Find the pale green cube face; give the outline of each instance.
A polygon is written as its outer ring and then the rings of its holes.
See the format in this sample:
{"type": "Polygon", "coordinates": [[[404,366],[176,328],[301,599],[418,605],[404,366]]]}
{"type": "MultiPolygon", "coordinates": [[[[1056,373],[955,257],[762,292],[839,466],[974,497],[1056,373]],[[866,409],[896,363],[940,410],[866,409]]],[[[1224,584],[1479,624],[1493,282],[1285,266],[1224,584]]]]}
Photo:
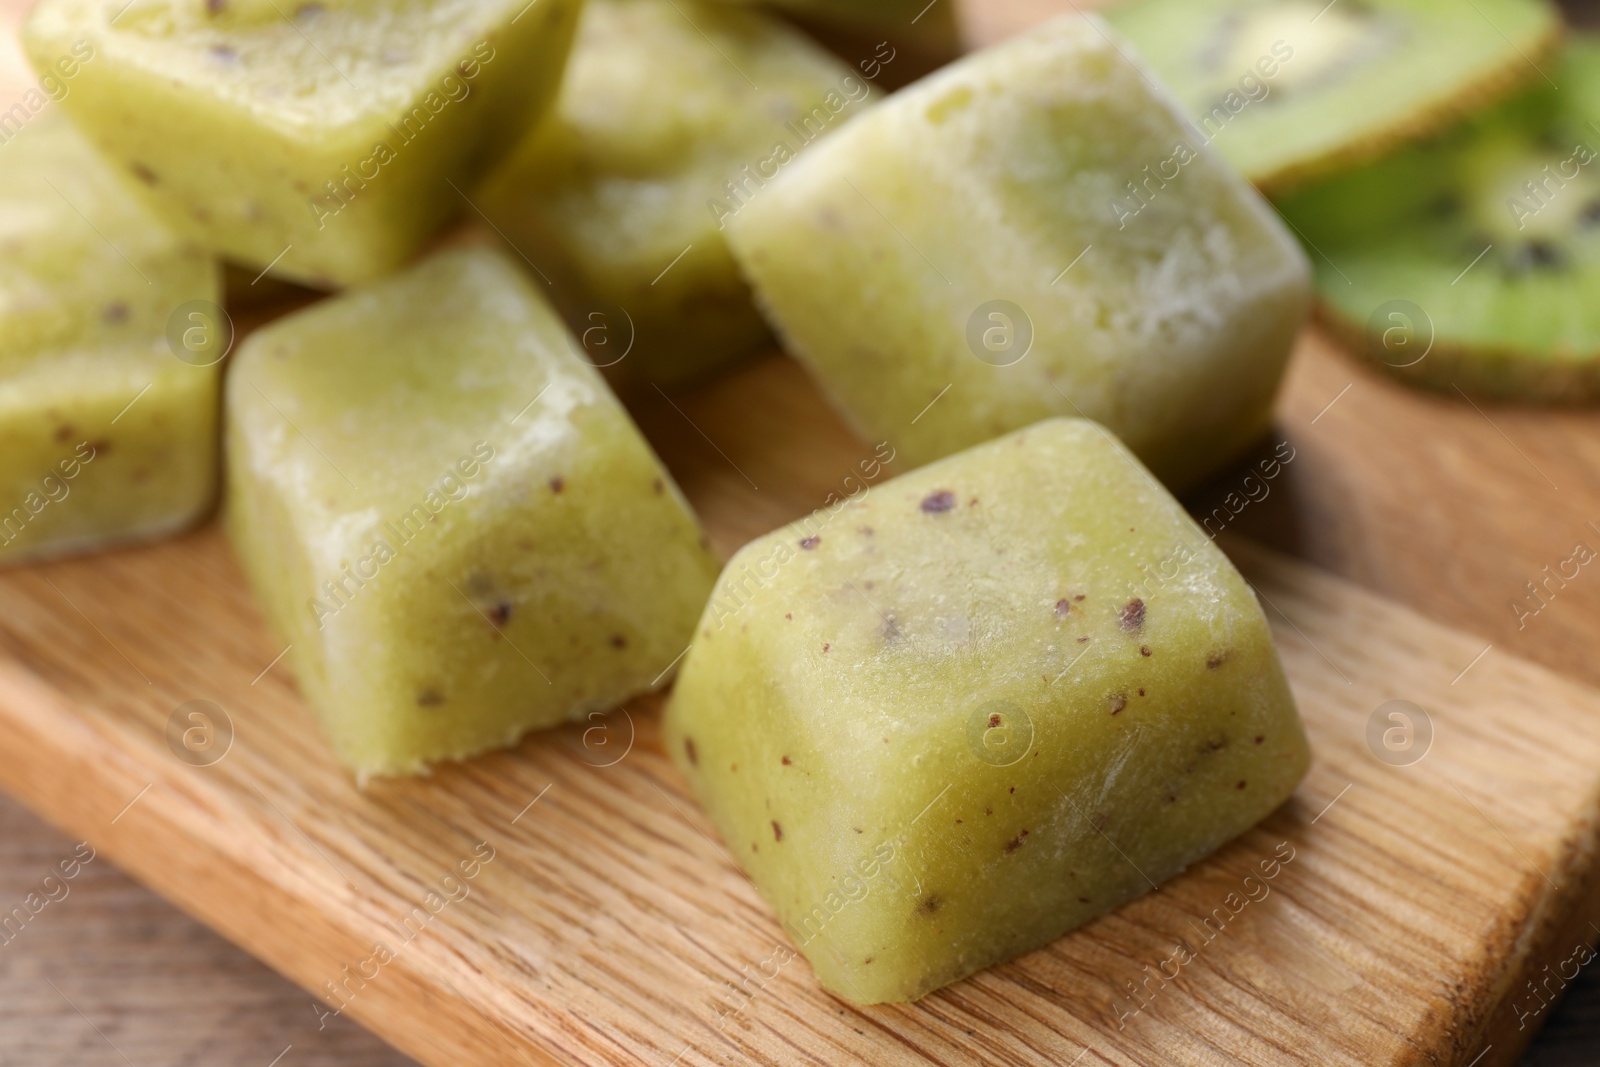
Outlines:
{"type": "Polygon", "coordinates": [[[557,295],[590,360],[623,380],[667,382],[690,378],[751,350],[769,337],[721,233],[727,184],[755,190],[815,139],[837,128],[867,106],[871,83],[810,42],[799,30],[757,12],[692,0],[591,0],[585,11],[568,76],[554,113],[519,159],[492,182],[484,197],[485,212],[555,285],[557,295]]]}
{"type": "Polygon", "coordinates": [[[219,321],[220,271],[201,249],[180,239],[144,206],[115,171],[59,116],[39,116],[0,147],[0,563],[14,563],[167,534],[194,522],[211,506],[216,485],[219,360],[226,351],[226,323],[219,321]],[[208,342],[179,360],[166,335],[175,312],[187,331],[199,330],[208,342]]]}
{"type": "Polygon", "coordinates": [[[1214,471],[1264,431],[1290,347],[1308,306],[1308,265],[1296,243],[1260,196],[1216,158],[1184,146],[1189,134],[1174,106],[1092,18],[1068,16],[946,68],[890,98],[802,157],[739,210],[726,231],[736,256],[784,339],[868,439],[889,439],[913,464],[926,462],[1052,415],[1082,415],[1106,423],[1170,486],[1183,487],[1214,471]]]}
{"type": "Polygon", "coordinates": [[[1056,418],[865,490],[850,501],[745,546],[728,565],[698,628],[666,717],[666,744],[736,856],[831,993],[861,1003],[908,1000],[1034,948],[1148,890],[1255,824],[1287,798],[1308,768],[1308,747],[1264,618],[1249,586],[1178,505],[1116,440],[1092,422],[1056,418]]]}
{"type": "Polygon", "coordinates": [[[527,731],[585,717],[662,683],[687,643],[716,572],[717,563],[683,498],[598,374],[577,357],[563,325],[514,266],[496,252],[476,248],[441,253],[402,275],[277,321],[243,345],[228,381],[229,524],[238,552],[276,630],[292,648],[287,659],[341,759],[360,774],[407,773],[511,743],[527,731]]]}
{"type": "Polygon", "coordinates": [[[582,0],[356,0],[42,0],[25,29],[28,52],[40,70],[66,55],[83,55],[63,103],[94,143],[133,177],[169,219],[219,254],[298,282],[326,288],[367,280],[402,265],[437,229],[468,208],[462,194],[508,151],[548,106],[559,81],[582,0]]]}

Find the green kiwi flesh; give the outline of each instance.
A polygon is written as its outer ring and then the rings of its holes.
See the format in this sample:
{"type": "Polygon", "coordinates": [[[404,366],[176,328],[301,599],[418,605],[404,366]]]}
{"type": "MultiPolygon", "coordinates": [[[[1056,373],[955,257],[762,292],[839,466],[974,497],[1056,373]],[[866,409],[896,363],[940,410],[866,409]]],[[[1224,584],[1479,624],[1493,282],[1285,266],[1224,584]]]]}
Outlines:
{"type": "Polygon", "coordinates": [[[1536,80],[1561,35],[1560,12],[1541,0],[1339,0],[1133,0],[1108,12],[1107,19],[1127,36],[1192,117],[1195,131],[1268,195],[1277,195],[1301,183],[1367,163],[1409,140],[1430,134],[1536,80]]]}
{"type": "Polygon", "coordinates": [[[1575,403],[1600,399],[1600,124],[1600,36],[1572,38],[1560,62],[1548,68],[1557,88],[1542,85],[1430,143],[1416,146],[1363,170],[1303,190],[1279,204],[1285,216],[1312,248],[1322,318],[1339,334],[1384,366],[1431,387],[1505,399],[1575,403]]]}

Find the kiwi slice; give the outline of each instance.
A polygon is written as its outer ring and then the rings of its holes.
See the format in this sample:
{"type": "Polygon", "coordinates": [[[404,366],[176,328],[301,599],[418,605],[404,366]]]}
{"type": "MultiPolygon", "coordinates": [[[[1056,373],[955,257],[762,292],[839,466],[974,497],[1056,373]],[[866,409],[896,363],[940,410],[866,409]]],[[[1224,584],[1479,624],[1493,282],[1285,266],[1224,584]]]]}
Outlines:
{"type": "Polygon", "coordinates": [[[1426,144],[1415,146],[1366,169],[1307,188],[1279,203],[1280,209],[1312,248],[1322,319],[1353,345],[1393,371],[1433,387],[1499,398],[1579,403],[1600,399],[1600,123],[1600,36],[1575,36],[1551,74],[1559,89],[1542,85],[1426,144]]]}
{"type": "Polygon", "coordinates": [[[1243,0],[1135,0],[1109,11],[1107,18],[1128,37],[1193,118],[1193,135],[1211,145],[1263,191],[1274,196],[1306,181],[1367,163],[1409,140],[1432,133],[1537,79],[1561,36],[1561,14],[1546,0],[1243,0]]]}

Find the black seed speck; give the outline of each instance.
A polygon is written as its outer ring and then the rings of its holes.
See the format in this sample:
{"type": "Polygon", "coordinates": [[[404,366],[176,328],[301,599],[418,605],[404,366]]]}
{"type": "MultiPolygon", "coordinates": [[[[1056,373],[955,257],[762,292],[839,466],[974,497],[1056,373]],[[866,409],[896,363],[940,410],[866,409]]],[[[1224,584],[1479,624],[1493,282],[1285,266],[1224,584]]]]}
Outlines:
{"type": "Polygon", "coordinates": [[[831,648],[831,643],[825,643],[822,647],[822,652],[827,653],[831,648]]]}
{"type": "Polygon", "coordinates": [[[1258,745],[1262,744],[1264,741],[1264,735],[1257,735],[1254,739],[1254,743],[1258,745]]]}
{"type": "Polygon", "coordinates": [[[875,957],[869,956],[863,960],[864,965],[871,965],[874,961],[875,957]]]}
{"type": "Polygon", "coordinates": [[[1077,898],[1080,903],[1088,904],[1091,903],[1090,898],[1080,896],[1077,898]]]}
{"type": "Polygon", "coordinates": [[[1152,653],[1148,646],[1141,646],[1140,651],[1141,656],[1146,657],[1150,657],[1152,653]]]}
{"type": "Polygon", "coordinates": [[[1145,696],[1145,689],[1140,687],[1137,691],[1137,695],[1141,697],[1145,696]]]}
{"type": "Polygon", "coordinates": [[[684,748],[686,757],[692,766],[698,766],[698,756],[696,747],[692,738],[685,738],[684,743],[684,748]]]}
{"type": "Polygon", "coordinates": [[[937,912],[941,908],[943,903],[942,898],[936,894],[930,895],[920,902],[918,909],[919,913],[926,915],[931,915],[937,912]]]}
{"type": "Polygon", "coordinates": [[[808,551],[813,550],[820,544],[821,537],[813,535],[802,539],[798,543],[801,548],[808,551]]]}
{"type": "Polygon", "coordinates": [[[1537,270],[1550,270],[1562,266],[1565,258],[1560,248],[1554,244],[1544,240],[1536,239],[1530,241],[1512,253],[1509,263],[1509,268],[1512,274],[1520,274],[1537,270]]]}
{"type": "Polygon", "coordinates": [[[1245,790],[1247,783],[1242,780],[1237,783],[1236,789],[1241,790],[1245,790]]]}
{"type": "Polygon", "coordinates": [[[1141,630],[1145,620],[1146,612],[1146,606],[1142,599],[1135,598],[1122,608],[1120,615],[1120,626],[1126,632],[1132,633],[1141,630]]]}
{"type": "Polygon", "coordinates": [[[992,713],[989,718],[988,723],[988,728],[992,729],[1000,727],[1002,724],[1002,717],[996,713],[992,713]]]}
{"type": "Polygon", "coordinates": [[[612,648],[620,650],[627,647],[627,639],[622,635],[614,635],[609,639],[609,643],[612,648]]]}
{"type": "Polygon", "coordinates": [[[921,501],[920,508],[924,513],[937,514],[948,512],[955,506],[955,497],[952,491],[946,490],[940,490],[929,495],[921,501]]]}
{"type": "Polygon", "coordinates": [[[514,609],[512,604],[502,601],[492,606],[486,614],[488,618],[494,626],[499,627],[504,626],[512,616],[514,609]]]}
{"type": "Polygon", "coordinates": [[[557,476],[550,479],[548,485],[553,494],[559,494],[563,492],[566,484],[563,477],[557,476]]]}
{"type": "Polygon", "coordinates": [[[783,838],[783,831],[781,826],[775,819],[771,824],[774,836],[774,840],[777,842],[781,842],[783,838]]]}

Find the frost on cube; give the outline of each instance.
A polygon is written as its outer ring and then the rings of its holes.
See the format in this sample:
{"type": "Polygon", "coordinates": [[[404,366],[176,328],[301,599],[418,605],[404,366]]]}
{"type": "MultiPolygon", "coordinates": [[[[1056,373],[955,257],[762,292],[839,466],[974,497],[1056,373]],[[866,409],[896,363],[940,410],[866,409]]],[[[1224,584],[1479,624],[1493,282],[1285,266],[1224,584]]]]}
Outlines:
{"type": "Polygon", "coordinates": [[[470,248],[438,254],[410,271],[281,320],[253,335],[239,353],[228,383],[229,525],[236,547],[303,691],[341,759],[360,774],[406,773],[512,743],[526,731],[586,717],[663,683],[685,647],[716,573],[716,561],[683,498],[597,372],[577,357],[562,323],[511,263],[494,251],[470,248]]]}
{"type": "Polygon", "coordinates": [[[41,71],[63,56],[80,57],[63,103],[96,145],[131,175],[171,220],[221,255],[302,283],[328,288],[368,279],[398,267],[465,206],[463,192],[514,146],[555,97],[581,0],[436,0],[42,0],[26,26],[25,45],[41,71]]]}
{"type": "Polygon", "coordinates": [[[203,250],[179,238],[136,197],[117,173],[59,116],[41,115],[0,147],[0,492],[0,563],[18,562],[168,534],[194,522],[211,507],[216,486],[219,367],[231,333],[220,313],[220,271],[203,250]],[[168,345],[168,327],[175,320],[198,342],[187,348],[168,345]]]}
{"type": "Polygon", "coordinates": [[[622,378],[658,382],[686,379],[751,350],[769,336],[720,232],[732,190],[751,195],[793,156],[867,107],[871,85],[789,25],[756,11],[692,0],[591,0],[584,13],[567,80],[552,116],[518,160],[492,181],[482,203],[486,214],[548,273],[590,359],[622,378]]]}
{"type": "Polygon", "coordinates": [[[1053,419],[881,484],[838,510],[819,533],[816,522],[786,528],[744,547],[729,564],[696,632],[667,716],[666,743],[723,836],[828,990],[855,1002],[905,1001],[1032,949],[1144,892],[1251,827],[1288,798],[1308,767],[1308,746],[1263,616],[1247,583],[1177,504],[1115,439],[1088,420],[1053,419]]]}
{"type": "Polygon", "coordinates": [[[1267,430],[1274,395],[1309,300],[1308,264],[1266,202],[1215,156],[1199,149],[1176,108],[1111,33],[1088,16],[1068,16],[946,68],[895,95],[800,159],[728,223],[733,250],[775,326],[868,440],[888,439],[913,463],[926,462],[1053,415],[1082,415],[1107,424],[1169,485],[1180,488],[1215,470],[1267,430]]]}

